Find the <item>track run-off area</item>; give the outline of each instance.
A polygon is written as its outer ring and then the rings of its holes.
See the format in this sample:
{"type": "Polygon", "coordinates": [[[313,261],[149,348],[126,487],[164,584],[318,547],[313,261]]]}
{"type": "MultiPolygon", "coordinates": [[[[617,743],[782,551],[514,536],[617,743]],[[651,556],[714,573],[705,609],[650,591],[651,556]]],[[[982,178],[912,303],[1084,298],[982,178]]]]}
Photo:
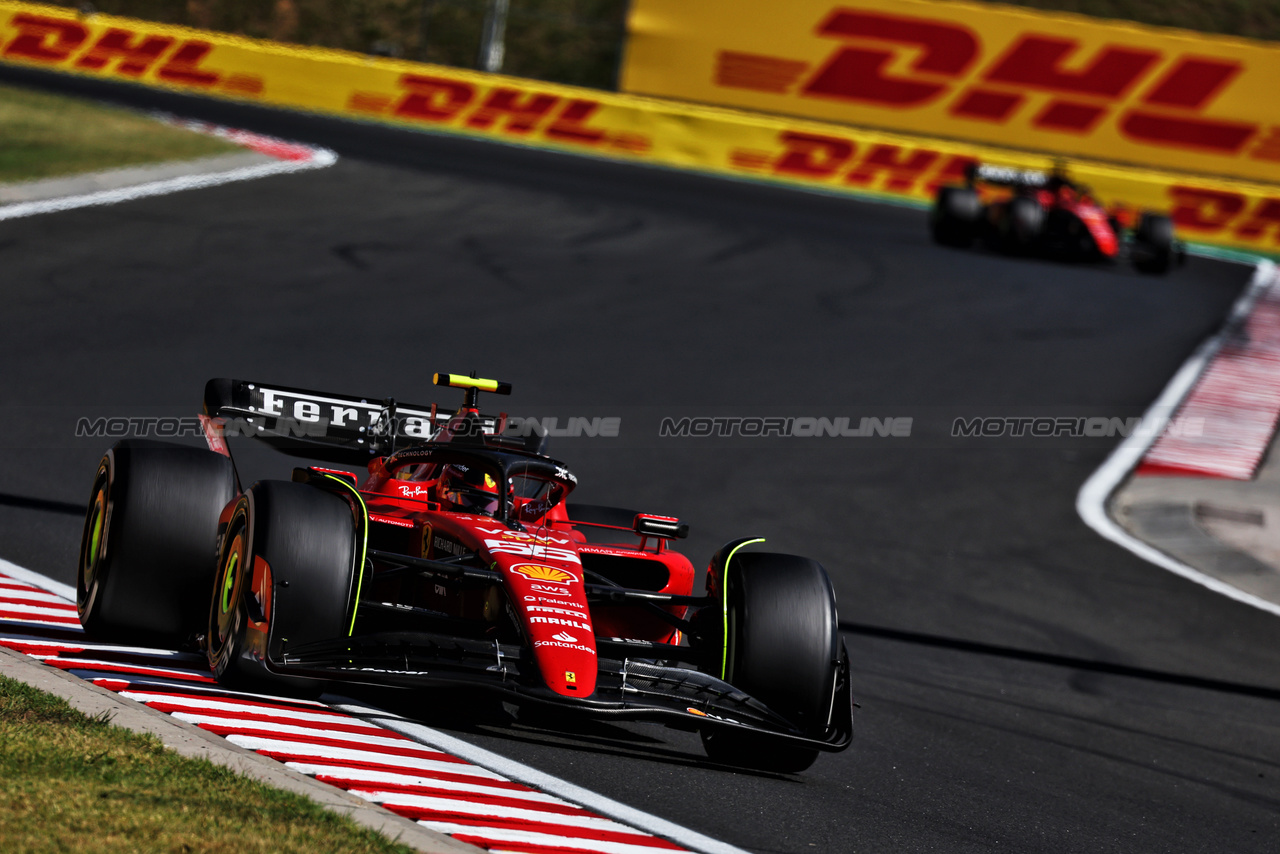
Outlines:
{"type": "MultiPolygon", "coordinates": [[[[0,341],[0,559],[72,584],[84,503],[107,438],[75,435],[80,419],[194,415],[206,378],[230,376],[347,393],[430,401],[432,371],[470,371],[512,382],[511,414],[543,418],[620,418],[618,436],[552,437],[550,450],[580,477],[576,499],[678,516],[692,527],[681,547],[701,566],[724,540],[751,535],[824,563],[835,583],[858,703],[854,746],[793,777],[745,773],[707,762],[695,735],[647,726],[523,718],[467,697],[381,694],[355,698],[728,845],[756,852],[1274,851],[1280,828],[1280,620],[1147,563],[1089,530],[1075,510],[1077,492],[1123,437],[954,437],[958,417],[1140,417],[1202,341],[1217,331],[1254,271],[1248,266],[1197,258],[1162,279],[1125,269],[1058,264],[933,247],[920,211],[420,134],[80,83],[57,86],[324,147],[340,158],[326,169],[0,222],[5,332],[0,341]],[[684,418],[911,418],[908,436],[662,436],[662,421],[684,418]]],[[[292,461],[248,445],[236,448],[242,478],[287,477],[292,461]]],[[[5,70],[0,80],[55,85],[54,79],[5,70]]]]}

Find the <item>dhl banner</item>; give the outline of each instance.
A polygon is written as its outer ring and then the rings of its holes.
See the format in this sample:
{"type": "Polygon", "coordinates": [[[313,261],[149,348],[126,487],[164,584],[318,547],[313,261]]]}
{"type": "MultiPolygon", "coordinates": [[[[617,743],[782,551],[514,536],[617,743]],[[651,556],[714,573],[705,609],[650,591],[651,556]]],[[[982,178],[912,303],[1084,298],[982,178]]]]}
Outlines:
{"type": "Polygon", "coordinates": [[[625,91],[1052,153],[1251,180],[1280,181],[1280,45],[1112,22],[1075,15],[1040,13],[1006,6],[927,0],[632,0],[622,87],[625,91]]]}
{"type": "MultiPolygon", "coordinates": [[[[641,163],[775,182],[835,193],[869,194],[926,204],[939,185],[960,180],[967,164],[975,160],[1028,168],[1048,168],[1051,158],[952,140],[861,130],[842,125],[596,91],[336,51],[303,48],[96,14],[82,17],[73,10],[0,0],[0,62],[91,76],[361,120],[373,120],[641,163]]],[[[1266,253],[1280,253],[1280,187],[1072,160],[1073,177],[1092,184],[1102,199],[1172,212],[1180,234],[1188,240],[1266,253]]]]}

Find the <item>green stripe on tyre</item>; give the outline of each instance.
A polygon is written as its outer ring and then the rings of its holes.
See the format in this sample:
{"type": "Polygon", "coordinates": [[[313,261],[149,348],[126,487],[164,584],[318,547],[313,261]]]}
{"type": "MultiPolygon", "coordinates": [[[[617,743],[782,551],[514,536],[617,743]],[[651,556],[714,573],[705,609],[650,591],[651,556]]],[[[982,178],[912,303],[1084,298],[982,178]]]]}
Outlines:
{"type": "Polygon", "coordinates": [[[224,576],[221,600],[221,612],[225,614],[230,611],[232,594],[235,585],[236,571],[239,561],[239,553],[237,549],[231,553],[228,559],[224,576]]]}

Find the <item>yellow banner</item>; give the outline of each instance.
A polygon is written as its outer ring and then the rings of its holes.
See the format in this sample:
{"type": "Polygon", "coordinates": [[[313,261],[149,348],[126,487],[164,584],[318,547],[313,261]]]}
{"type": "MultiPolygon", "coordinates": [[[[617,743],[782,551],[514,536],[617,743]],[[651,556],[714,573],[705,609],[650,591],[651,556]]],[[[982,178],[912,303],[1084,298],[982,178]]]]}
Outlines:
{"type": "Polygon", "coordinates": [[[625,91],[956,139],[1191,172],[1274,182],[1280,175],[1280,45],[990,5],[907,0],[632,0],[629,43],[621,85],[625,91]]]}
{"type": "MultiPolygon", "coordinates": [[[[977,160],[1034,168],[1050,167],[1050,158],[951,140],[860,130],[841,125],[603,92],[348,53],[291,46],[102,15],[79,16],[72,10],[0,0],[0,62],[98,77],[356,119],[373,120],[654,165],[777,182],[838,193],[872,194],[927,203],[939,185],[959,181],[967,163],[977,160]]],[[[1190,240],[1271,253],[1280,252],[1280,188],[1077,161],[1072,175],[1091,184],[1104,202],[1119,201],[1173,212],[1180,234],[1190,240]]]]}

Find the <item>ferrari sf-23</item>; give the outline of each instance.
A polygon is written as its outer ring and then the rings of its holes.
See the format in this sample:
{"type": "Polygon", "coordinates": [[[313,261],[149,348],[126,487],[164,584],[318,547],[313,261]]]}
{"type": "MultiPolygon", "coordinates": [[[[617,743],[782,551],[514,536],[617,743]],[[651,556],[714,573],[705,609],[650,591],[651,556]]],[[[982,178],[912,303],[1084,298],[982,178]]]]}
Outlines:
{"type": "Polygon", "coordinates": [[[1129,260],[1139,272],[1161,274],[1185,259],[1185,246],[1175,238],[1171,217],[1151,211],[1138,212],[1119,204],[1104,208],[1085,186],[1071,181],[1061,169],[1048,172],[975,164],[967,169],[965,185],[939,188],[929,217],[932,238],[939,244],[965,248],[980,239],[989,249],[1010,254],[1027,254],[1072,261],[1129,260]]]}
{"type": "Polygon", "coordinates": [[[789,773],[806,769],[821,751],[843,751],[851,742],[852,718],[848,655],[840,636],[833,588],[822,566],[807,558],[758,550],[759,537],[729,541],[710,559],[704,593],[694,594],[694,566],[670,544],[687,535],[687,525],[668,516],[567,502],[578,481],[564,464],[546,456],[537,432],[524,439],[506,434],[507,416],[481,414],[479,392],[510,394],[508,383],[438,373],[435,384],[461,389],[464,399],[457,411],[226,379],[208,381],[201,418],[209,449],[137,439],[120,441],[106,452],[97,470],[84,529],[77,579],[77,607],[84,629],[96,639],[202,646],[216,680],[227,687],[313,694],[335,681],[417,689],[467,686],[490,689],[518,707],[568,708],[603,718],[653,721],[699,733],[710,758],[728,764],[789,773]],[[247,434],[316,464],[295,468],[291,480],[262,480],[243,488],[226,437],[247,434]]]}

